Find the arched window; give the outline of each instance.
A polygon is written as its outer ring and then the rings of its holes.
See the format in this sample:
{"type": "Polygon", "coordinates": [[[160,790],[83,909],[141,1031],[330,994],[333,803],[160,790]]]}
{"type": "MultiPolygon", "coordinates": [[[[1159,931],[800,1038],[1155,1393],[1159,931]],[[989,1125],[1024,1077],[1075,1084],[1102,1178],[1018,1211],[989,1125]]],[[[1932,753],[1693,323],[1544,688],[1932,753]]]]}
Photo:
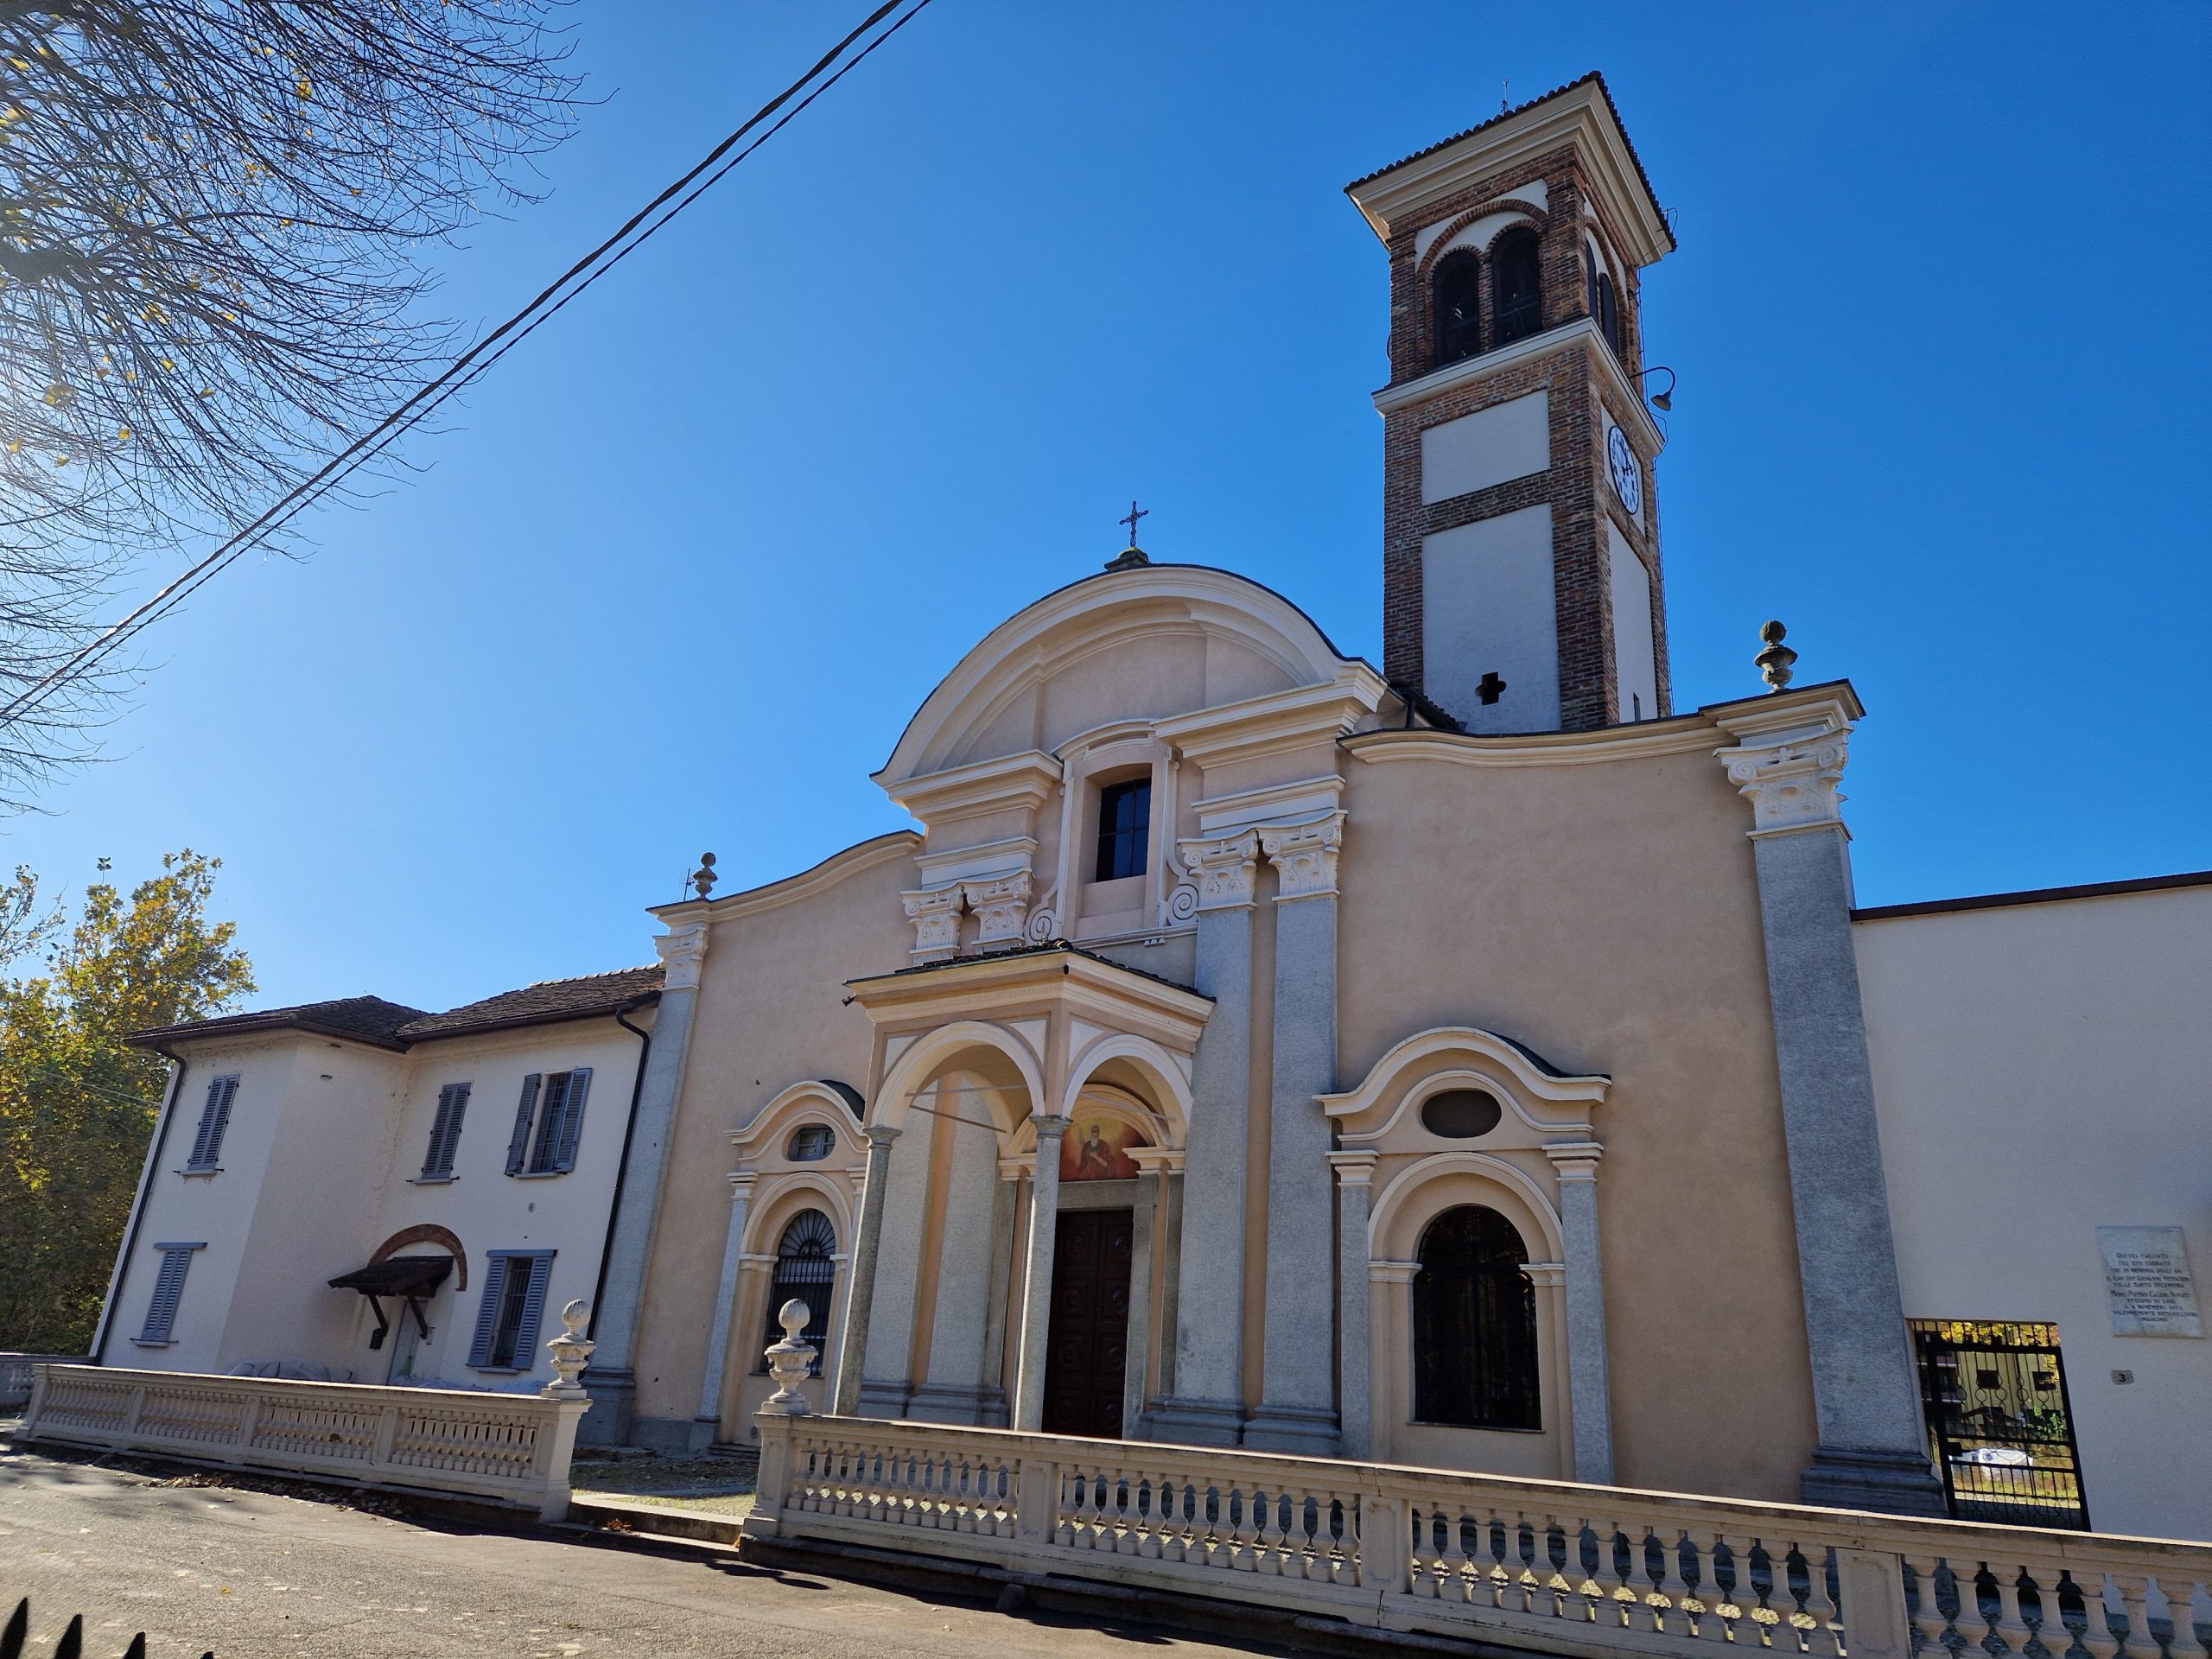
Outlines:
{"type": "MultiPolygon", "coordinates": [[[[786,1302],[795,1297],[807,1305],[810,1317],[800,1338],[815,1348],[811,1375],[820,1375],[823,1345],[826,1340],[836,1268],[832,1257],[836,1246],[834,1226],[820,1211],[807,1210],[796,1216],[781,1234],[767,1303],[764,1346],[782,1341],[785,1335],[777,1315],[786,1302]]],[[[756,1370],[766,1371],[765,1357],[756,1370]]]]}
{"type": "Polygon", "coordinates": [[[1600,274],[1598,279],[1598,305],[1595,315],[1599,328],[1618,359],[1622,353],[1622,344],[1614,283],[1609,274],[1600,274]]]}
{"type": "Polygon", "coordinates": [[[1460,250],[1446,255],[1437,265],[1432,277],[1438,367],[1476,354],[1479,348],[1478,257],[1471,250],[1460,250]]]}
{"type": "Polygon", "coordinates": [[[1482,1205],[1463,1205],[1446,1211],[1427,1226],[1418,1247],[1420,1269],[1414,1281],[1414,1415],[1416,1421],[1494,1429],[1541,1429],[1534,1287],[1524,1269],[1527,1250],[1516,1229],[1502,1214],[1482,1205]]]}
{"type": "Polygon", "coordinates": [[[1595,322],[1601,315],[1599,292],[1599,259],[1593,243],[1586,241],[1584,255],[1586,315],[1595,322]]]}
{"type": "Polygon", "coordinates": [[[1491,250],[1492,314],[1491,345],[1495,347],[1539,332],[1542,325],[1538,235],[1534,229],[1522,226],[1505,230],[1496,238],[1491,250]]]}

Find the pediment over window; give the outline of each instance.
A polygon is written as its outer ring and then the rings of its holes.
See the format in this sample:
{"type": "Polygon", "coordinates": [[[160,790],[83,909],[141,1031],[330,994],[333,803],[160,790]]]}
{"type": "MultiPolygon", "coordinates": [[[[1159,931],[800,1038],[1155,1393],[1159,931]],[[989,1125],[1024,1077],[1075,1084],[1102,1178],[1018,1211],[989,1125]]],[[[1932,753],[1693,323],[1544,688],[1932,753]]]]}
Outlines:
{"type": "Polygon", "coordinates": [[[1608,1076],[1565,1074],[1524,1045],[1491,1031],[1468,1027],[1433,1028],[1406,1038],[1381,1058],[1357,1086],[1348,1091],[1316,1096],[1348,1148],[1378,1146],[1388,1137],[1394,1143],[1416,1133],[1432,1143],[1479,1142],[1484,1149],[1539,1147],[1592,1135],[1593,1109],[1604,1101],[1611,1085],[1608,1076]]]}

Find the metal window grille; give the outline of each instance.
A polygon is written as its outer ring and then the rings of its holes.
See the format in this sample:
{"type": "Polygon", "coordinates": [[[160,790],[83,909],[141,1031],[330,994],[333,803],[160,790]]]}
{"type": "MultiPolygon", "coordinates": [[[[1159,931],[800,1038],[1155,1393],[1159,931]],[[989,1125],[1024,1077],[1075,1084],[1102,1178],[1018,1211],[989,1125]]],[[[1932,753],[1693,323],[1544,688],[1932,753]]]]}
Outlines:
{"type": "MultiPolygon", "coordinates": [[[[777,1315],[788,1301],[796,1298],[806,1305],[810,1317],[799,1338],[815,1349],[810,1375],[820,1375],[836,1274],[834,1225],[819,1210],[803,1211],[785,1229],[779,1243],[776,1266],[767,1300],[764,1346],[782,1341],[784,1333],[777,1315]]],[[[766,1372],[765,1357],[755,1369],[766,1372]]]]}
{"type": "Polygon", "coordinates": [[[1960,1520],[2083,1529],[2089,1525],[2056,1326],[2046,1322],[1910,1320],[1930,1452],[1941,1472],[1949,1513],[1960,1520]]]}
{"type": "Polygon", "coordinates": [[[1415,1420],[1423,1422],[1488,1428],[1541,1429],[1534,1285],[1524,1270],[1528,1253],[1517,1230],[1502,1214],[1482,1205],[1463,1205],[1444,1211],[1425,1229],[1417,1253],[1421,1267],[1413,1284],[1415,1420]]]}

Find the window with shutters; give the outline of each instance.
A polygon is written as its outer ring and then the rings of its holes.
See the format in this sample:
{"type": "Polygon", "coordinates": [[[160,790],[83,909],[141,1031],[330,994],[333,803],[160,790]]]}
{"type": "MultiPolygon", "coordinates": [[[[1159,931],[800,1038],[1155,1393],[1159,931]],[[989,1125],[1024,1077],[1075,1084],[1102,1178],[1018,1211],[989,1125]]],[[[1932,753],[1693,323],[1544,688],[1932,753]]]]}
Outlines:
{"type": "Polygon", "coordinates": [[[472,1084],[463,1082],[442,1086],[419,1180],[426,1183],[453,1179],[454,1159],[472,1084]]]}
{"type": "Polygon", "coordinates": [[[512,1176],[542,1176],[567,1173],[575,1167],[591,1074],[590,1067],[524,1077],[508,1151],[505,1173],[512,1176]]]}
{"type": "Polygon", "coordinates": [[[193,1144],[183,1172],[187,1173],[213,1173],[219,1169],[219,1154],[239,1082],[238,1074],[226,1074],[211,1079],[193,1144]]]}
{"type": "Polygon", "coordinates": [[[472,1369],[492,1371],[527,1371],[536,1368],[539,1334],[554,1251],[488,1251],[488,1265],[468,1362],[472,1369]]]}
{"type": "Polygon", "coordinates": [[[204,1242],[158,1243],[154,1248],[162,1255],[143,1324],[136,1342],[141,1345],[168,1345],[173,1340],[172,1333],[192,1255],[205,1246],[204,1242]]]}
{"type": "MultiPolygon", "coordinates": [[[[781,1234],[767,1302],[765,1346],[785,1340],[779,1313],[790,1300],[798,1299],[808,1307],[809,1319],[799,1338],[815,1350],[810,1375],[820,1375],[836,1274],[834,1225],[822,1211],[810,1209],[797,1215],[781,1234]]],[[[755,1370],[766,1371],[765,1353],[755,1370]]]]}

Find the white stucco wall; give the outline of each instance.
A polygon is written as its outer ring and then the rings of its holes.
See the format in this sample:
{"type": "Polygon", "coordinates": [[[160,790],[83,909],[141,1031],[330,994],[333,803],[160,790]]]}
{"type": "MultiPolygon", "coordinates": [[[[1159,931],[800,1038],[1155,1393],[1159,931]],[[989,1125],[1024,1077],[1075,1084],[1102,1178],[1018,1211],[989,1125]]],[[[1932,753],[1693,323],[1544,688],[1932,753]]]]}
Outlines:
{"type": "Polygon", "coordinates": [[[1651,590],[1649,573],[1617,525],[1609,518],[1605,524],[1608,543],[1618,720],[1625,722],[1658,715],[1651,590]]]}
{"type": "Polygon", "coordinates": [[[1545,470],[1549,467],[1548,391],[1541,390],[1429,428],[1422,432],[1421,500],[1427,505],[1545,470]]]}
{"type": "Polygon", "coordinates": [[[2095,1229],[2110,1224],[2182,1227],[2202,1311],[2212,1332],[2212,886],[1862,920],[1854,928],[1906,1316],[2056,1322],[2092,1522],[2101,1531],[2212,1539],[2212,1339],[2113,1336],[2095,1229]]]}
{"type": "MultiPolygon", "coordinates": [[[[411,1376],[467,1387],[529,1389],[551,1379],[542,1349],[567,1300],[594,1296],[641,1046],[636,1035],[603,1017],[420,1044],[406,1055],[292,1030],[181,1047],[189,1067],[166,1141],[148,1177],[141,1223],[116,1287],[105,1362],[165,1370],[225,1372],[246,1361],[320,1365],[362,1382],[385,1382],[397,1344],[369,1348],[376,1321],[365,1297],[329,1288],[327,1280],[365,1265],[380,1243],[410,1226],[441,1226],[459,1238],[467,1258],[466,1288],[454,1271],[426,1306],[432,1335],[417,1344],[411,1376]],[[473,1372],[466,1363],[493,1250],[555,1250],[534,1363],[520,1374],[473,1372]],[[563,1174],[508,1177],[504,1166],[524,1077],[583,1066],[594,1071],[574,1169],[563,1174]],[[158,1243],[205,1243],[188,1271],[168,1345],[137,1344],[162,1259],[158,1243]],[[183,1175],[209,1079],[228,1071],[241,1077],[215,1175],[183,1175]],[[441,1086],[462,1080],[473,1084],[450,1182],[419,1179],[441,1086]]],[[[397,1254],[445,1254],[435,1243],[415,1243],[397,1254]]],[[[650,1031],[650,1007],[629,1017],[650,1031]]]]}
{"type": "Polygon", "coordinates": [[[1474,733],[1553,731],[1560,724],[1557,626],[1550,506],[1543,504],[1428,536],[1423,542],[1423,672],[1425,692],[1474,733]],[[1484,672],[1498,672],[1507,687],[1497,703],[1480,703],[1476,689],[1484,672]]]}

